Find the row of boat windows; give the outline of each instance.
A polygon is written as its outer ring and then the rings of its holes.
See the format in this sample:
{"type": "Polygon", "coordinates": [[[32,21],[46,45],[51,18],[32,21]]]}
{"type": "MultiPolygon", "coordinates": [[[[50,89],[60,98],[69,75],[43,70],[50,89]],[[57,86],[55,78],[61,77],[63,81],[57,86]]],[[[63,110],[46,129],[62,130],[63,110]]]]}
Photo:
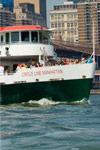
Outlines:
{"type": "Polygon", "coordinates": [[[26,31],[21,31],[23,32],[13,32],[9,33],[9,32],[4,35],[6,36],[2,35],[0,37],[0,43],[8,43],[6,44],[10,43],[25,42],[41,43],[45,44],[49,44],[50,43],[49,38],[50,40],[50,36],[49,32],[33,32],[35,31],[30,32],[26,31]]]}

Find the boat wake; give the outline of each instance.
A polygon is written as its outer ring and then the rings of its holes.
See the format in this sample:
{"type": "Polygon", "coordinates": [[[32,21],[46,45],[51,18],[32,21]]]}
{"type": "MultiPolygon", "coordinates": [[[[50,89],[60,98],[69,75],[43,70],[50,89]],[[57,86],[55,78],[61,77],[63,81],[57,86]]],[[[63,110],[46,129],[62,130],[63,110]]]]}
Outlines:
{"type": "Polygon", "coordinates": [[[90,103],[89,99],[88,102],[85,98],[79,101],[71,102],[55,102],[55,101],[44,98],[40,99],[39,101],[33,100],[31,100],[27,102],[23,102],[22,105],[27,106],[50,106],[63,105],[79,105],[86,104],[90,103]]]}

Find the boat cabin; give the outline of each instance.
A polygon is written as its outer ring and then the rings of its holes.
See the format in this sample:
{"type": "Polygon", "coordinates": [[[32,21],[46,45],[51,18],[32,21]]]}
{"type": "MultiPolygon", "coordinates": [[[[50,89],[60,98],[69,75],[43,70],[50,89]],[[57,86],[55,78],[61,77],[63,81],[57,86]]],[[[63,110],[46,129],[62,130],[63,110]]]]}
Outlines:
{"type": "Polygon", "coordinates": [[[0,56],[1,62],[3,65],[4,66],[8,66],[12,69],[10,70],[14,70],[16,65],[19,63],[25,63],[29,64],[32,59],[34,59],[39,62],[43,62],[46,57],[53,57],[54,55],[54,49],[52,45],[51,46],[50,37],[50,31],[47,29],[43,27],[39,26],[12,26],[8,27],[1,27],[0,30],[0,56]]]}
{"type": "Polygon", "coordinates": [[[16,27],[6,27],[0,28],[0,45],[7,44],[19,43],[19,42],[21,43],[25,42],[29,43],[27,42],[32,43],[37,43],[50,44],[50,32],[47,30],[49,29],[43,28],[40,26],[18,26],[16,27]]]}

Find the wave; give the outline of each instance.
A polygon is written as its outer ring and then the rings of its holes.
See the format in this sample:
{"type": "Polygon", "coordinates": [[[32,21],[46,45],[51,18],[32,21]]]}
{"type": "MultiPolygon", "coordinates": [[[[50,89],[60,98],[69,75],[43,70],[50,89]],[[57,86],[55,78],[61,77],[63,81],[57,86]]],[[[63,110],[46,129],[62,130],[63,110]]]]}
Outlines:
{"type": "Polygon", "coordinates": [[[35,100],[31,100],[27,102],[22,102],[22,105],[27,106],[49,106],[62,105],[79,105],[86,104],[90,103],[89,99],[88,102],[85,98],[79,101],[71,102],[55,102],[55,101],[44,98],[41,99],[37,101],[35,100]]]}

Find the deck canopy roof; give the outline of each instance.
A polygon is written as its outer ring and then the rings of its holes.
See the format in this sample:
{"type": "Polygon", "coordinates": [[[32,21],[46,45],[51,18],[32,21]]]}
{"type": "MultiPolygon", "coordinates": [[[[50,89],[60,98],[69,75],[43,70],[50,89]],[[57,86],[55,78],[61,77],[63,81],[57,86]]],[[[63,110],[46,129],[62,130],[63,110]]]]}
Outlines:
{"type": "Polygon", "coordinates": [[[49,31],[47,28],[39,26],[27,25],[28,26],[24,25],[26,26],[16,26],[2,27],[0,28],[0,32],[7,32],[11,31],[9,32],[14,31],[18,31],[31,30],[40,30],[49,31]]]}

